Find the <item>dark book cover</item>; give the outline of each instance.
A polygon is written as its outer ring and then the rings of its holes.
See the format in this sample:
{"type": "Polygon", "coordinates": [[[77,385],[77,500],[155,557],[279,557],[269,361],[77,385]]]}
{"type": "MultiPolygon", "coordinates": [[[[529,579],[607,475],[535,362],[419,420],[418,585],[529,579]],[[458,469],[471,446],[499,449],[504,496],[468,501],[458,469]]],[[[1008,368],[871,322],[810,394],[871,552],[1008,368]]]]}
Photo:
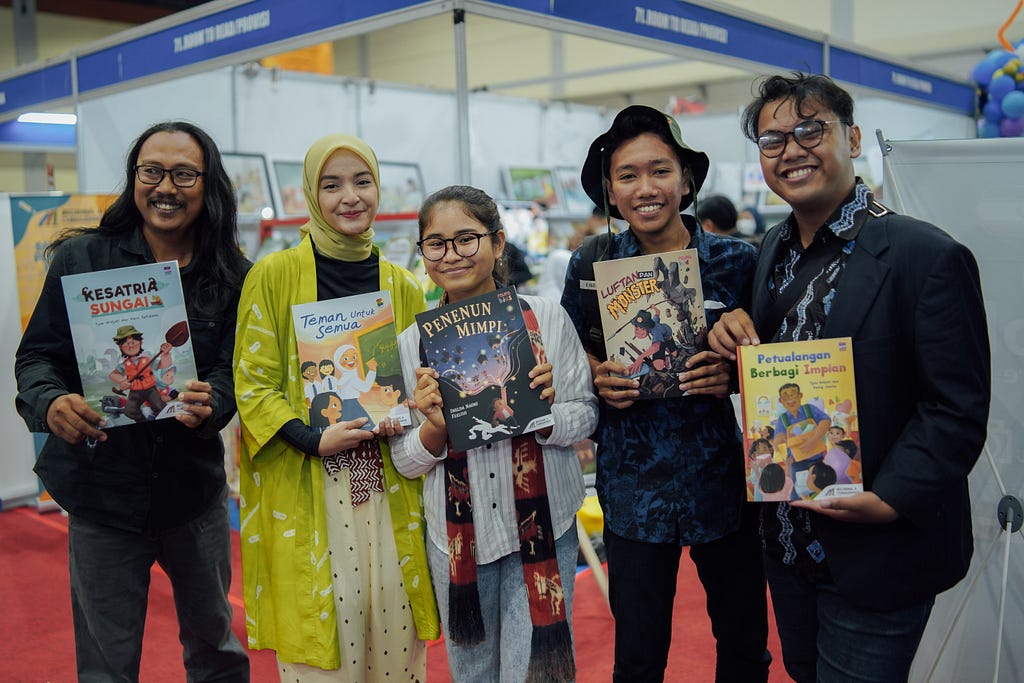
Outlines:
{"type": "Polygon", "coordinates": [[[639,381],[640,399],[680,396],[678,375],[686,370],[686,360],[706,348],[707,329],[697,251],[693,248],[662,253],[595,262],[594,273],[607,358],[626,366],[626,377],[639,381]]]}
{"type": "Polygon", "coordinates": [[[550,426],[553,422],[548,401],[540,398],[541,388],[531,389],[528,374],[537,364],[542,349],[539,331],[533,314],[510,287],[417,314],[416,319],[421,335],[421,351],[425,364],[437,371],[449,437],[454,450],[463,451],[550,426]]]}

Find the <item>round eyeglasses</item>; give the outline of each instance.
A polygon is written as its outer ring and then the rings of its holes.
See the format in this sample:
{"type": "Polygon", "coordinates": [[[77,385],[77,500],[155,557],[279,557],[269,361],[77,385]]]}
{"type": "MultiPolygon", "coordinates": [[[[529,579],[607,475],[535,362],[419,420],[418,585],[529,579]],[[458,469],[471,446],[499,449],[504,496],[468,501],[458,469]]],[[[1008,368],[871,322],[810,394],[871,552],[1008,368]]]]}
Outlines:
{"type": "Polygon", "coordinates": [[[785,132],[774,130],[768,130],[763,132],[757,137],[756,142],[761,154],[768,158],[775,158],[782,154],[786,146],[788,136],[792,136],[798,145],[806,150],[812,149],[820,144],[823,138],[826,124],[845,123],[841,120],[806,120],[797,124],[791,132],[785,132]]]}
{"type": "Polygon", "coordinates": [[[195,185],[199,177],[205,174],[204,172],[183,168],[165,169],[161,167],[150,165],[136,165],[134,169],[138,179],[141,183],[149,185],[157,185],[161,183],[165,175],[169,174],[172,182],[176,187],[187,188],[195,185]]]}
{"type": "Polygon", "coordinates": [[[482,238],[494,234],[493,232],[483,233],[466,232],[447,239],[436,237],[429,237],[416,243],[420,253],[426,260],[434,262],[442,260],[447,253],[449,244],[456,255],[465,258],[472,257],[478,253],[482,238]]]}

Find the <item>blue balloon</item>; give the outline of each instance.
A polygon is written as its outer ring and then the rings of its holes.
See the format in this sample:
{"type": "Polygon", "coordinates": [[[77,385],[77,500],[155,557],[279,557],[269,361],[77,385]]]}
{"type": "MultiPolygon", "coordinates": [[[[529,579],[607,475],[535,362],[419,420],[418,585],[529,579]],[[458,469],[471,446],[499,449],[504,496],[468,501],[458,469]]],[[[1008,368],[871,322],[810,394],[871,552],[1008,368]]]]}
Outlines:
{"type": "Polygon", "coordinates": [[[1024,92],[1018,90],[1014,90],[1003,97],[1001,104],[1002,113],[1007,117],[1012,118],[1019,118],[1024,116],[1024,92]]]}
{"type": "Polygon", "coordinates": [[[1002,74],[992,79],[989,88],[989,94],[991,99],[998,101],[1002,100],[1004,96],[1015,89],[1016,85],[1015,79],[1009,76],[1002,74]]]}
{"type": "Polygon", "coordinates": [[[990,98],[986,103],[982,110],[983,115],[985,120],[992,123],[997,124],[1001,121],[1004,116],[1000,102],[990,98]]]}
{"type": "Polygon", "coordinates": [[[999,125],[986,120],[982,120],[978,127],[978,135],[982,138],[996,138],[1000,137],[999,125]]]}

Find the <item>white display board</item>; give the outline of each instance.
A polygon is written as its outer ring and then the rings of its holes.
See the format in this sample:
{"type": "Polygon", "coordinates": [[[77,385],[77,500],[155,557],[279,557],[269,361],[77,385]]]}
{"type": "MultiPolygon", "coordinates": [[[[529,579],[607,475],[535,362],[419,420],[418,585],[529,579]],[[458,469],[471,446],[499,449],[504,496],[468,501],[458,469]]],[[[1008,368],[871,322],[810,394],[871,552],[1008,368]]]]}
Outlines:
{"type": "Polygon", "coordinates": [[[967,578],[939,597],[912,670],[911,681],[996,681],[1008,683],[1024,680],[1024,652],[1021,637],[1024,620],[1024,533],[1008,535],[999,529],[996,507],[1005,493],[1024,499],[1024,350],[1024,306],[1020,305],[1024,282],[1024,193],[1020,190],[1024,171],[1024,138],[915,141],[888,141],[884,158],[886,203],[895,210],[937,224],[971,249],[979,263],[992,352],[992,400],[986,449],[970,476],[975,544],[975,555],[967,578]],[[1005,594],[1005,609],[998,674],[995,679],[999,608],[1005,594]],[[1009,545],[1006,586],[1002,585],[1007,540],[1009,545]]]}
{"type": "Polygon", "coordinates": [[[0,368],[0,395],[5,396],[7,409],[0,411],[0,434],[3,434],[4,444],[0,452],[0,506],[5,509],[18,504],[32,502],[39,492],[39,482],[32,470],[35,461],[33,440],[23,421],[14,408],[14,398],[17,392],[14,370],[14,357],[21,338],[21,321],[17,291],[17,271],[15,263],[14,242],[9,195],[0,192],[0,292],[8,293],[0,298],[0,355],[5,361],[0,368]]]}

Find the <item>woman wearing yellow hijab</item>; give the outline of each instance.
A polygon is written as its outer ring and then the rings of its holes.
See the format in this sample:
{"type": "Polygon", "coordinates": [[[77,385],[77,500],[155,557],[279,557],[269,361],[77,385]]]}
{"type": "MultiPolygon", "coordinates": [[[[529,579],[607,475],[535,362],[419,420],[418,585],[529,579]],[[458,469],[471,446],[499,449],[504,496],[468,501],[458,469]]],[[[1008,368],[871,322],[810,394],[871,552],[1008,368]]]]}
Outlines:
{"type": "Polygon", "coordinates": [[[403,330],[425,306],[422,288],[409,272],[385,258],[371,240],[380,197],[378,161],[370,146],[351,135],[330,135],[315,142],[305,156],[304,193],[311,213],[298,246],[260,258],[249,273],[241,294],[234,359],[236,390],[242,432],[240,533],[249,648],[276,650],[282,680],[307,682],[392,680],[422,682],[425,678],[425,641],[439,637],[438,619],[427,566],[422,525],[421,482],[400,477],[392,463],[386,437],[402,429],[387,419],[376,425],[346,418],[322,432],[310,427],[291,311],[292,305],[382,290],[390,291],[397,329],[403,330]]]}

